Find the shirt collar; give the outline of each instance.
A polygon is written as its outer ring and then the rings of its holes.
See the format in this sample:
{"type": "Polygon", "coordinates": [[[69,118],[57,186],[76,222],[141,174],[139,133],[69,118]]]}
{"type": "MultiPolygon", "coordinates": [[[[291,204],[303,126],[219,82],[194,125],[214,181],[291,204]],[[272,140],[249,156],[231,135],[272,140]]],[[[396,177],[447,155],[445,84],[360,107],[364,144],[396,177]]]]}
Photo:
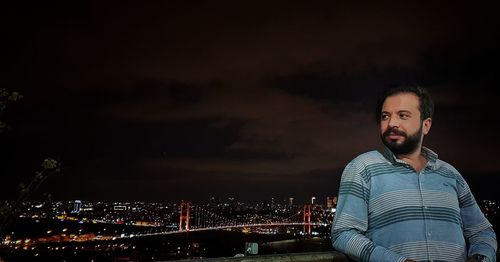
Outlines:
{"type": "MultiPolygon", "coordinates": [[[[428,161],[427,166],[432,167],[434,167],[438,158],[438,157],[437,153],[436,153],[430,149],[425,147],[422,147],[421,153],[427,160],[428,161]]],[[[397,163],[402,164],[407,164],[403,161],[398,159],[388,147],[384,146],[383,151],[382,149],[381,153],[387,160],[393,164],[393,165],[397,163]]]]}

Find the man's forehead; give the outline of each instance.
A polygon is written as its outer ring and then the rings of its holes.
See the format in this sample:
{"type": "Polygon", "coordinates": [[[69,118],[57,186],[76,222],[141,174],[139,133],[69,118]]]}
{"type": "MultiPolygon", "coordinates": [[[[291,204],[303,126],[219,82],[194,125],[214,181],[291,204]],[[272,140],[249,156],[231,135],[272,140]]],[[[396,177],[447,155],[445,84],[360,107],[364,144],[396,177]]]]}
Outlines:
{"type": "Polygon", "coordinates": [[[418,96],[412,93],[400,93],[389,96],[385,100],[382,109],[385,110],[389,110],[400,111],[404,110],[409,111],[415,111],[415,110],[419,111],[420,102],[418,96]]]}

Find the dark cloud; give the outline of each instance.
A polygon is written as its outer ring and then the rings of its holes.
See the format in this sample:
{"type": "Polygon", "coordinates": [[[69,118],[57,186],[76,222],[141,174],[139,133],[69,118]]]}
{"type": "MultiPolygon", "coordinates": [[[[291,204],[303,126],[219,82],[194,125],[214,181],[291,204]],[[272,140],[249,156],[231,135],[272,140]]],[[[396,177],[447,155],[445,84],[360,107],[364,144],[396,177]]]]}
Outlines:
{"type": "Polygon", "coordinates": [[[381,146],[372,111],[377,93],[390,84],[401,82],[416,82],[429,89],[436,100],[436,116],[427,144],[479,185],[482,178],[489,179],[500,171],[495,164],[500,119],[495,115],[500,36],[496,11],[488,5],[455,2],[426,3],[358,4],[346,2],[297,2],[281,1],[268,3],[214,2],[191,3],[180,1],[153,3],[116,2],[98,2],[24,5],[14,2],[1,9],[2,29],[0,85],[22,92],[26,99],[9,108],[5,115],[14,128],[0,137],[2,162],[0,173],[9,174],[2,185],[4,198],[15,192],[13,185],[28,180],[41,160],[49,155],[63,162],[64,174],[49,181],[44,188],[62,198],[155,199],[206,198],[210,195],[231,195],[254,199],[295,196],[306,199],[313,194],[324,196],[336,193],[341,171],[347,162],[358,154],[381,146]]]}

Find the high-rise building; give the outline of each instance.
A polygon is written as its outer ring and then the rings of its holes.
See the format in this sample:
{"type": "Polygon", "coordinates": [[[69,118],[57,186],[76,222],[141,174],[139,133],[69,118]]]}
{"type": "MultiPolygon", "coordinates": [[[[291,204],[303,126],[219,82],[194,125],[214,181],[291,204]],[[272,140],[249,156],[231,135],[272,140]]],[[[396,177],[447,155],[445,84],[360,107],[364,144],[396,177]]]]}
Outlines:
{"type": "Polygon", "coordinates": [[[316,198],[317,197],[313,196],[311,198],[311,204],[314,205],[314,202],[316,198]]]}
{"type": "Polygon", "coordinates": [[[76,200],[74,201],[73,210],[72,209],[71,213],[79,213],[81,209],[82,204],[80,200],[76,200]]]}
{"type": "Polygon", "coordinates": [[[293,205],[294,198],[293,197],[289,197],[289,206],[292,207],[293,205]]]}

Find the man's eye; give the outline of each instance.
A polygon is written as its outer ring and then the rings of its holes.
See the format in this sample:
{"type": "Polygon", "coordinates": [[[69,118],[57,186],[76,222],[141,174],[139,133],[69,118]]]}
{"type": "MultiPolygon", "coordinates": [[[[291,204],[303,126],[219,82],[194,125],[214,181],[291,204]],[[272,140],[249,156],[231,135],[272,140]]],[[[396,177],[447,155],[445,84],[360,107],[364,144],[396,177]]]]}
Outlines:
{"type": "Polygon", "coordinates": [[[408,119],[410,116],[407,114],[400,114],[400,118],[403,119],[408,119]]]}
{"type": "Polygon", "coordinates": [[[381,115],[381,119],[384,120],[388,119],[390,117],[386,114],[382,114],[384,115],[381,115]]]}

